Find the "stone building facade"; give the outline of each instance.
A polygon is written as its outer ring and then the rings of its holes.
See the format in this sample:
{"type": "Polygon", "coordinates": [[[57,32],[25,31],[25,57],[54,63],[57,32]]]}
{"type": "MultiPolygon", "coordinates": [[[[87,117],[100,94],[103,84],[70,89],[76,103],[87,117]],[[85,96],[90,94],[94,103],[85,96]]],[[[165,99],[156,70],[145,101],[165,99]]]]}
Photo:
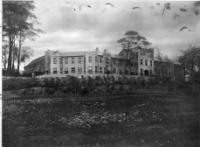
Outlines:
{"type": "Polygon", "coordinates": [[[65,76],[69,75],[74,76],[103,76],[108,75],[119,76],[123,75],[134,76],[148,76],[165,77],[169,77],[173,80],[180,78],[183,79],[183,68],[179,65],[171,63],[160,61],[154,61],[154,49],[133,48],[131,49],[124,49],[119,52],[120,53],[115,55],[111,54],[105,50],[101,52],[97,49],[93,51],[75,52],[67,52],[51,51],[49,50],[45,52],[45,55],[34,60],[25,67],[25,73],[39,73],[45,76],[65,76]]]}
{"type": "Polygon", "coordinates": [[[46,51],[44,56],[34,60],[25,67],[25,72],[28,73],[39,72],[45,74],[45,75],[62,76],[68,75],[79,76],[83,75],[90,76],[117,75],[127,75],[148,76],[153,75],[154,71],[153,49],[129,49],[131,50],[124,49],[118,54],[115,55],[111,54],[105,50],[101,53],[97,48],[95,51],[75,52],[69,52],[49,51],[51,50],[46,51]],[[37,67],[43,67],[41,68],[35,68],[37,67]]]}
{"type": "Polygon", "coordinates": [[[180,65],[169,62],[161,61],[155,60],[157,61],[154,61],[155,70],[154,71],[155,73],[153,74],[157,77],[163,78],[167,78],[173,80],[180,81],[184,80],[184,68],[181,66],[180,65]]]}

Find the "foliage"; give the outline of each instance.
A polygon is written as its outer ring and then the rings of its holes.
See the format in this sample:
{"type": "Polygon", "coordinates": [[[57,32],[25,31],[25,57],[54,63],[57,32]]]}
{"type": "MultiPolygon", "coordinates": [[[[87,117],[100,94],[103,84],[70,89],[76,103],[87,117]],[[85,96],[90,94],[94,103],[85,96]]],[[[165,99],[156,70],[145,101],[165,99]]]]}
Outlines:
{"type": "Polygon", "coordinates": [[[8,58],[7,60],[8,51],[8,45],[6,44],[5,43],[2,47],[2,58],[3,68],[6,69],[7,67],[8,58]]]}
{"type": "Polygon", "coordinates": [[[192,47],[188,49],[189,50],[184,51],[182,56],[180,58],[179,56],[179,61],[181,64],[185,69],[185,74],[188,74],[192,77],[190,78],[194,78],[197,76],[194,76],[195,74],[199,72],[200,68],[200,48],[198,47],[192,47]]]}
{"type": "Polygon", "coordinates": [[[126,120],[127,118],[125,113],[113,114],[112,114],[108,112],[104,112],[103,114],[97,113],[93,113],[93,114],[83,111],[79,114],[75,115],[68,119],[67,119],[64,117],[63,117],[58,121],[60,121],[66,125],[68,125],[70,127],[77,127],[90,128],[95,125],[103,124],[107,124],[111,122],[121,122],[126,120]]]}
{"type": "Polygon", "coordinates": [[[31,58],[29,57],[33,56],[33,50],[29,47],[23,47],[21,53],[21,62],[25,62],[25,60],[31,58]]]}
{"type": "Polygon", "coordinates": [[[122,38],[118,40],[119,41],[117,42],[121,44],[123,49],[129,49],[135,47],[145,47],[150,45],[151,43],[147,41],[147,39],[139,34],[138,32],[134,31],[128,31],[125,33],[125,37],[122,38]]]}
{"type": "Polygon", "coordinates": [[[127,93],[132,93],[137,89],[146,88],[150,88],[156,84],[158,83],[155,78],[151,78],[147,81],[142,78],[137,78],[139,79],[133,78],[121,77],[115,78],[111,76],[109,77],[94,77],[96,78],[88,77],[83,77],[80,79],[76,77],[70,76],[66,76],[68,77],[58,78],[52,78],[34,79],[28,78],[24,79],[22,78],[18,78],[4,79],[3,82],[3,90],[15,90],[27,88],[28,91],[27,91],[21,94],[31,94],[29,88],[35,89],[33,88],[37,86],[40,90],[40,91],[35,90],[35,94],[42,95],[40,94],[55,95],[60,95],[60,96],[68,94],[68,95],[79,96],[84,96],[88,95],[93,96],[102,96],[114,94],[127,93]],[[43,90],[43,92],[39,92],[42,90],[43,90]]]}
{"type": "Polygon", "coordinates": [[[22,61],[24,61],[30,54],[24,54],[28,52],[24,52],[22,55],[21,53],[21,49],[26,38],[30,38],[31,39],[35,37],[33,36],[37,36],[37,33],[43,32],[39,29],[35,29],[33,25],[38,24],[37,17],[33,14],[34,6],[33,1],[3,1],[3,42],[7,44],[9,49],[7,60],[8,60],[8,64],[7,68],[9,73],[11,73],[13,69],[14,71],[14,66],[15,64],[11,62],[13,61],[17,61],[17,69],[19,73],[19,68],[21,60],[21,56],[22,57],[22,61]],[[14,53],[14,48],[15,48],[17,47],[16,53],[14,53]],[[29,55],[25,58],[24,57],[25,55],[29,55]],[[17,58],[14,60],[12,59],[17,58]]]}
{"type": "Polygon", "coordinates": [[[4,92],[6,90],[14,90],[28,88],[39,86],[39,81],[32,79],[28,79],[16,78],[13,78],[9,79],[3,80],[3,88],[4,92]]]}

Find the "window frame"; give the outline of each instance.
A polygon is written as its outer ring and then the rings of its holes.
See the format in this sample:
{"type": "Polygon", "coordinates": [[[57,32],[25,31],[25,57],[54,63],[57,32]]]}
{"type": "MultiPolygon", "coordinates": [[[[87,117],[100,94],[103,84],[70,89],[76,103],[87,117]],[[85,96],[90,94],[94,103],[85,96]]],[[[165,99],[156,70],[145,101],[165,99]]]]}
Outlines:
{"type": "Polygon", "coordinates": [[[69,73],[68,68],[64,68],[64,74],[68,74],[69,73]]]}
{"type": "Polygon", "coordinates": [[[58,72],[57,68],[55,66],[53,69],[53,74],[57,74],[58,72]]]}
{"type": "Polygon", "coordinates": [[[55,56],[53,59],[53,64],[57,64],[57,58],[55,56]]]}
{"type": "Polygon", "coordinates": [[[71,63],[74,64],[75,64],[75,57],[71,57],[71,63]]]}
{"type": "Polygon", "coordinates": [[[82,74],[83,72],[82,67],[78,67],[78,74],[82,74]],[[80,73],[80,71],[81,71],[81,72],[80,73]]]}
{"type": "Polygon", "coordinates": [[[89,56],[88,58],[88,62],[91,63],[92,63],[92,56],[89,56]]]}
{"type": "Polygon", "coordinates": [[[71,72],[72,74],[76,74],[76,68],[75,67],[71,67],[71,72]],[[74,69],[74,70],[73,69],[74,69]],[[74,72],[73,71],[74,71],[74,72]]]}
{"type": "Polygon", "coordinates": [[[65,64],[68,64],[68,57],[65,57],[65,64]]]}
{"type": "Polygon", "coordinates": [[[78,57],[78,63],[81,64],[82,62],[82,58],[80,57],[78,57]]]}
{"type": "Polygon", "coordinates": [[[143,65],[143,59],[140,59],[140,65],[143,65]]]}
{"type": "Polygon", "coordinates": [[[145,65],[148,66],[148,60],[145,60],[145,65]]]}

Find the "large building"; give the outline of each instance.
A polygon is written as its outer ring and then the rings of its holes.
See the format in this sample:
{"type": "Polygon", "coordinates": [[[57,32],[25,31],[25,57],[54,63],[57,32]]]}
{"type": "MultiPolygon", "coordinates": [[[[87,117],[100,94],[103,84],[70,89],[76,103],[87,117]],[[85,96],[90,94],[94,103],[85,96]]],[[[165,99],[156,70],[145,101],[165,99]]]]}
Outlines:
{"type": "Polygon", "coordinates": [[[169,62],[161,61],[156,60],[154,63],[155,69],[154,67],[155,76],[158,77],[163,78],[167,78],[172,80],[176,80],[179,81],[184,80],[184,68],[181,66],[180,65],[169,62]]]}
{"type": "Polygon", "coordinates": [[[134,48],[131,49],[124,49],[119,52],[120,53],[115,55],[111,54],[105,50],[101,52],[97,49],[93,51],[71,52],[67,52],[51,51],[49,50],[45,52],[45,55],[34,60],[25,67],[25,72],[31,74],[47,76],[64,76],[68,75],[77,76],[103,76],[108,75],[119,76],[123,75],[142,76],[148,76],[169,77],[172,79],[176,79],[176,77],[181,77],[183,71],[181,67],[175,64],[166,62],[158,61],[154,61],[154,49],[134,48]]]}
{"type": "Polygon", "coordinates": [[[57,76],[74,75],[74,76],[89,75],[93,76],[102,75],[144,75],[146,76],[153,75],[154,71],[153,49],[129,49],[131,50],[124,49],[118,54],[115,55],[111,54],[105,50],[101,53],[97,48],[95,51],[75,52],[67,52],[51,51],[49,50],[45,52],[45,55],[34,60],[25,67],[25,73],[35,73],[49,75],[57,76]]]}

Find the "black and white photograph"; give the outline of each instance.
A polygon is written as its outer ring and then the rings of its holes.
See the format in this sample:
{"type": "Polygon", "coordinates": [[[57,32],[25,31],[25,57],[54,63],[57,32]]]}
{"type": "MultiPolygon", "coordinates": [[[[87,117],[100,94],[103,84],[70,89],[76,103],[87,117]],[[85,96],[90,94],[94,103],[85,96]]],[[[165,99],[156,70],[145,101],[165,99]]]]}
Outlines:
{"type": "Polygon", "coordinates": [[[2,147],[200,147],[200,1],[126,0],[2,0],[1,5],[2,20],[0,25],[1,29],[1,42],[2,50],[1,55],[1,106],[1,123],[2,147]]]}

